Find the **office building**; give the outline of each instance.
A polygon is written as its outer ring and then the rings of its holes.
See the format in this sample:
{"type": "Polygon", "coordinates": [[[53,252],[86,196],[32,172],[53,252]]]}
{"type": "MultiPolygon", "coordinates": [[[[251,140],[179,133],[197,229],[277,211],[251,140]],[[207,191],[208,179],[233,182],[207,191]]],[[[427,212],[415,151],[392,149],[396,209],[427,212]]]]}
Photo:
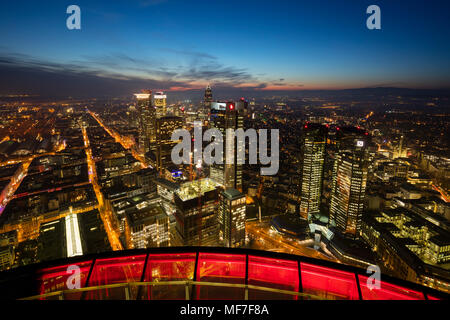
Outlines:
{"type": "Polygon", "coordinates": [[[0,246],[0,271],[6,270],[10,268],[14,265],[15,257],[15,250],[14,246],[10,246],[9,245],[5,246],[0,246]]]}
{"type": "Polygon", "coordinates": [[[351,238],[358,238],[361,228],[361,218],[364,207],[364,200],[367,181],[368,168],[366,147],[368,142],[365,134],[353,129],[349,128],[341,137],[339,141],[339,150],[335,157],[333,172],[330,211],[330,223],[339,232],[346,237],[351,238]]]}
{"type": "Polygon", "coordinates": [[[167,105],[166,98],[167,100],[167,95],[160,91],[161,92],[156,92],[153,96],[154,102],[154,106],[156,109],[156,117],[165,117],[167,114],[167,105]]]}
{"type": "Polygon", "coordinates": [[[310,220],[312,216],[320,213],[321,195],[325,155],[326,135],[326,129],[323,125],[308,123],[310,124],[305,124],[303,133],[302,144],[303,161],[301,189],[300,210],[300,214],[302,218],[310,220]]]}
{"type": "Polygon", "coordinates": [[[207,178],[187,182],[181,185],[179,189],[175,191],[174,196],[176,208],[175,216],[176,220],[176,238],[177,244],[192,246],[200,245],[205,246],[217,246],[219,242],[218,234],[219,229],[217,213],[219,185],[211,179],[207,178]]]}
{"type": "Polygon", "coordinates": [[[155,127],[156,113],[155,108],[152,104],[152,94],[150,90],[145,90],[143,93],[135,94],[137,101],[136,107],[138,114],[138,129],[139,131],[138,144],[140,152],[144,154],[150,151],[150,146],[155,143],[156,137],[155,127]]]}
{"type": "Polygon", "coordinates": [[[245,243],[245,224],[246,200],[245,195],[235,189],[229,188],[219,193],[219,224],[220,228],[219,233],[219,238],[225,247],[242,247],[245,243]]]}
{"type": "Polygon", "coordinates": [[[169,218],[160,204],[153,204],[143,201],[133,208],[135,210],[126,210],[126,216],[127,222],[130,229],[131,241],[134,248],[143,248],[169,246],[170,245],[169,224],[169,218]]]}
{"type": "Polygon", "coordinates": [[[209,84],[205,89],[204,100],[204,108],[208,110],[208,112],[211,107],[211,104],[213,100],[212,91],[212,90],[209,84]]]}
{"type": "Polygon", "coordinates": [[[244,115],[246,111],[247,104],[243,100],[238,103],[232,102],[212,102],[209,127],[218,129],[222,133],[224,150],[222,164],[215,163],[210,166],[210,177],[225,188],[233,188],[242,191],[242,174],[243,164],[238,164],[237,154],[246,145],[236,145],[236,138],[232,141],[227,141],[226,133],[228,129],[232,129],[234,131],[238,129],[244,129],[244,115]],[[226,151],[228,146],[234,144],[234,159],[233,163],[226,163],[226,151]]]}
{"type": "Polygon", "coordinates": [[[166,116],[156,119],[156,168],[160,173],[169,166],[173,165],[171,158],[171,153],[173,148],[179,141],[172,141],[171,136],[174,131],[178,129],[182,129],[184,125],[184,119],[180,117],[172,116],[166,116]]]}

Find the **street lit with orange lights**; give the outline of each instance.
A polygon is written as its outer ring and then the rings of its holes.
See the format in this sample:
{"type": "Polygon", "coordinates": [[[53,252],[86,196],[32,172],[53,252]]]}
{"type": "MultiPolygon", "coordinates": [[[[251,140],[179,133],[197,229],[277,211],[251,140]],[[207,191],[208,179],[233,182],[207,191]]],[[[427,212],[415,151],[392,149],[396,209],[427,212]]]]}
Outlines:
{"type": "Polygon", "coordinates": [[[110,136],[114,138],[116,142],[120,143],[125,149],[130,150],[134,158],[140,162],[142,168],[146,168],[150,165],[146,162],[145,157],[138,152],[135,145],[130,139],[123,137],[118,133],[114,130],[106,126],[96,114],[91,111],[88,111],[89,113],[110,136]]]}
{"type": "Polygon", "coordinates": [[[336,258],[328,254],[327,255],[307,246],[307,245],[312,244],[312,241],[302,241],[293,239],[282,235],[270,228],[270,221],[264,220],[262,222],[256,221],[246,221],[246,234],[255,241],[252,247],[263,250],[281,252],[321,259],[333,261],[338,261],[336,258]]]}
{"type": "Polygon", "coordinates": [[[104,200],[104,198],[97,180],[97,175],[95,163],[92,156],[92,151],[90,147],[89,140],[86,129],[83,125],[82,130],[88,167],[89,180],[93,187],[98,201],[98,207],[100,214],[102,220],[112,249],[115,250],[123,250],[123,247],[119,239],[118,233],[113,226],[112,212],[107,206],[104,200]]]}
{"type": "Polygon", "coordinates": [[[434,184],[433,183],[432,187],[441,194],[441,198],[446,202],[450,202],[450,198],[446,192],[440,187],[434,184]]]}

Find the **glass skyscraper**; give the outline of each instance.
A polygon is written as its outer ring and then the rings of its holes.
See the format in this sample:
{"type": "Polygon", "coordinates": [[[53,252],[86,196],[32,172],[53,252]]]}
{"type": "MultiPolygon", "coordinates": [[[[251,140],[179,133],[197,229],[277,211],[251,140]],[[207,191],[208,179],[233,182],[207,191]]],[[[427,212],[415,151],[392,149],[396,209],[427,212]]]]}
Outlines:
{"type": "Polygon", "coordinates": [[[301,217],[310,220],[312,215],[319,214],[320,212],[320,207],[322,186],[323,170],[325,154],[326,134],[326,128],[319,124],[307,124],[304,126],[303,145],[303,160],[302,179],[301,190],[300,213],[301,217]]]}
{"type": "Polygon", "coordinates": [[[330,224],[336,227],[336,230],[345,236],[351,238],[358,238],[361,227],[361,219],[364,207],[364,200],[366,188],[368,171],[367,150],[368,139],[364,133],[349,128],[347,132],[342,133],[342,136],[339,142],[339,149],[334,163],[332,185],[330,212],[330,224]]]}
{"type": "Polygon", "coordinates": [[[138,116],[139,139],[138,143],[140,152],[144,154],[150,150],[150,144],[155,142],[156,137],[155,132],[156,134],[155,126],[156,114],[155,109],[152,105],[152,94],[151,90],[144,90],[143,93],[135,94],[137,101],[136,110],[137,108],[138,116]]]}

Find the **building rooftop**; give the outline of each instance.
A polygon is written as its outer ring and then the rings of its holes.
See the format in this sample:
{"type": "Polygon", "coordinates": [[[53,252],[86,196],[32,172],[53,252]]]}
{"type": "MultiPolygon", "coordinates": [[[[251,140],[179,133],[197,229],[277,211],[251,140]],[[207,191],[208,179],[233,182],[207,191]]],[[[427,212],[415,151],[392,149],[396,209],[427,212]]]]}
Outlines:
{"type": "Polygon", "coordinates": [[[131,210],[126,213],[129,220],[130,226],[135,226],[140,225],[148,221],[153,219],[159,215],[165,215],[165,212],[159,204],[148,204],[147,202],[143,202],[139,208],[136,207],[135,210],[131,210]]]}
{"type": "Polygon", "coordinates": [[[178,196],[182,201],[186,201],[197,198],[197,197],[201,196],[210,191],[214,191],[220,185],[208,177],[204,179],[196,180],[184,183],[180,187],[177,191],[175,191],[178,196]]]}
{"type": "Polygon", "coordinates": [[[244,196],[240,191],[233,188],[229,188],[222,192],[227,198],[231,200],[240,198],[244,196]]]}

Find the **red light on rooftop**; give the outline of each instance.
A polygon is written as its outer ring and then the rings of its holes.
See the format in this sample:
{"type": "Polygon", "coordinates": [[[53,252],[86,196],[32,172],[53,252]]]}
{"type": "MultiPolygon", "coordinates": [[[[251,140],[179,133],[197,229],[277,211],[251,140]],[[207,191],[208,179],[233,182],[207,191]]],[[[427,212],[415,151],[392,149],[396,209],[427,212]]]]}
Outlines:
{"type": "Polygon", "coordinates": [[[234,108],[234,104],[230,104],[229,106],[230,110],[233,110],[234,108]]]}

